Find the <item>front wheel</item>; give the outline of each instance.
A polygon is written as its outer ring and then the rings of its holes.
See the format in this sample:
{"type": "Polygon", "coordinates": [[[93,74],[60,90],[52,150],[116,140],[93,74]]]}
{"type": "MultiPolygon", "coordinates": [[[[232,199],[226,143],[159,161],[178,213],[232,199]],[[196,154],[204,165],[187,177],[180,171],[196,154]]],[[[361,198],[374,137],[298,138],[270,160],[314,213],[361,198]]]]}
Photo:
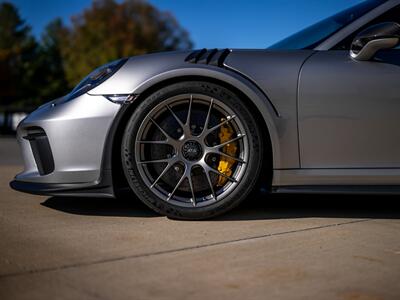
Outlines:
{"type": "Polygon", "coordinates": [[[122,144],[122,157],[124,172],[130,186],[137,196],[148,206],[159,213],[175,219],[205,219],[224,213],[239,204],[253,188],[258,178],[262,164],[262,145],[259,129],[249,110],[239,97],[227,89],[214,83],[197,82],[182,82],[165,87],[146,98],[138,107],[129,120],[124,133],[122,144]]]}

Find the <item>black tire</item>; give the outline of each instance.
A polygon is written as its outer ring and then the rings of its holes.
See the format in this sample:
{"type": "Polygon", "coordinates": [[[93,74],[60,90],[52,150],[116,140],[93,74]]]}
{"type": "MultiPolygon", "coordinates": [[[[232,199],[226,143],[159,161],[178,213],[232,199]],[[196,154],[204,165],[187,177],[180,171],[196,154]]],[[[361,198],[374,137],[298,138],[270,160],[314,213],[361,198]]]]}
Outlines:
{"type": "Polygon", "coordinates": [[[150,95],[141,102],[133,113],[128,122],[124,132],[121,149],[122,163],[125,175],[130,186],[139,199],[156,212],[174,219],[196,220],[210,218],[219,215],[228,211],[235,207],[244,200],[254,187],[259,177],[262,165],[263,144],[261,138],[261,133],[259,127],[245,103],[235,94],[226,88],[213,83],[196,81],[189,81],[173,84],[165,87],[150,95]],[[247,138],[248,150],[248,160],[243,174],[233,190],[223,198],[209,205],[200,207],[182,207],[166,201],[154,193],[145,182],[142,177],[135,159],[135,142],[141,125],[146,117],[156,106],[170,98],[180,94],[198,94],[217,99],[231,109],[244,126],[247,138]]]}

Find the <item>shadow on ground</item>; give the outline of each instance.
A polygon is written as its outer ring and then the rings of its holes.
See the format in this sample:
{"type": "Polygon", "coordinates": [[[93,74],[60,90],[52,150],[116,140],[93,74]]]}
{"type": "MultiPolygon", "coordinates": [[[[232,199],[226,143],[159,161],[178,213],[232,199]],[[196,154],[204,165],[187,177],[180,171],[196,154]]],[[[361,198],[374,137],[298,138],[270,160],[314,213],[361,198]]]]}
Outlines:
{"type": "MultiPolygon", "coordinates": [[[[398,196],[352,195],[272,195],[260,194],[247,201],[233,211],[214,219],[216,221],[279,219],[287,219],[317,217],[324,218],[345,218],[378,219],[400,219],[400,210],[398,207],[398,196]]],[[[85,215],[129,217],[154,217],[158,216],[137,199],[133,198],[109,199],[97,198],[77,198],[51,197],[42,203],[43,206],[68,213],[81,215],[85,215]]]]}
{"type": "Polygon", "coordinates": [[[52,197],[41,203],[43,206],[68,213],[81,215],[100,216],[132,217],[155,217],[159,215],[148,208],[137,199],[128,199],[124,198],[120,199],[100,198],[84,198],[62,197],[52,197]]]}

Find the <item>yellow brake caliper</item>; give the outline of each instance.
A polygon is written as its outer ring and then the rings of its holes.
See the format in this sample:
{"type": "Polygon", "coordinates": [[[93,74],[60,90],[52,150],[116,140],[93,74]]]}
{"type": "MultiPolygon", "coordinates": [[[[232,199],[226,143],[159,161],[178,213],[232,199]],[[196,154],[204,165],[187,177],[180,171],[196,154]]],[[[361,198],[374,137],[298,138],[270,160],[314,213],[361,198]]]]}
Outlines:
{"type": "MultiPolygon", "coordinates": [[[[235,164],[235,160],[224,155],[220,155],[220,159],[218,167],[218,171],[223,174],[227,176],[232,176],[232,171],[231,167],[235,164]]],[[[218,135],[221,143],[227,142],[231,139],[234,132],[232,128],[229,124],[222,125],[218,135]]],[[[237,146],[236,142],[227,144],[223,148],[223,152],[229,155],[234,157],[236,156],[237,146]]],[[[220,175],[218,178],[217,186],[222,186],[229,180],[225,177],[220,175]]],[[[221,119],[221,121],[225,121],[225,119],[221,119]]]]}

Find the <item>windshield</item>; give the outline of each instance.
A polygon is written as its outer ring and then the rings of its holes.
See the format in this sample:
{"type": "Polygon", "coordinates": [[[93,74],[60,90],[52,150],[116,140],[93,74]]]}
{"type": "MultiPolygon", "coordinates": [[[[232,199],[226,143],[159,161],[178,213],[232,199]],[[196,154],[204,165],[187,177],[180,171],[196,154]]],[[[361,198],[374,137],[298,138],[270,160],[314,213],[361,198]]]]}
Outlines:
{"type": "Polygon", "coordinates": [[[301,31],[294,34],[267,48],[270,49],[283,49],[287,50],[306,49],[312,49],[314,48],[329,37],[344,27],[365,14],[384,2],[383,0],[368,0],[336,14],[306,28],[301,31]]]}

